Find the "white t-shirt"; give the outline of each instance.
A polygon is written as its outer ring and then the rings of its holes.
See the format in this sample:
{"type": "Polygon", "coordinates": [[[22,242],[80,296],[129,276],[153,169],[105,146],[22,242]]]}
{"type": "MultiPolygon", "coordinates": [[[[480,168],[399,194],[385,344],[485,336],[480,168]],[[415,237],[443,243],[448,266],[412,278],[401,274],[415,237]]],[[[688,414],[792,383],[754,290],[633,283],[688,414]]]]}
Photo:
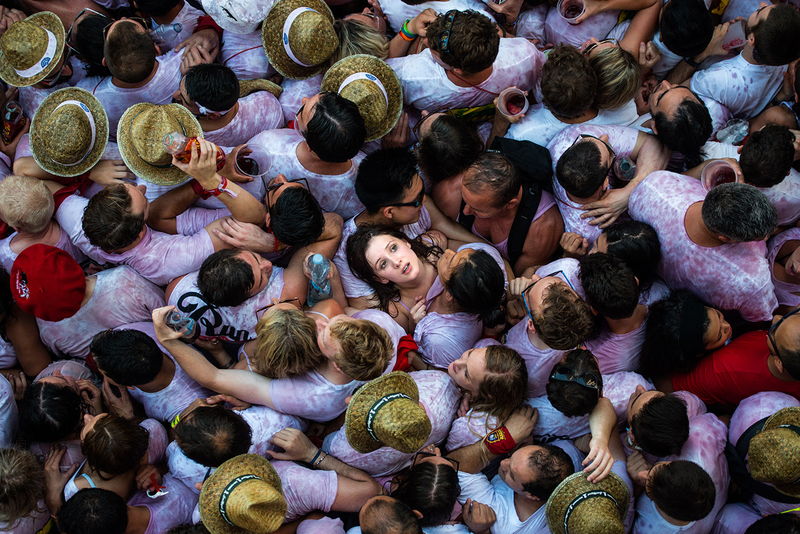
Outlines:
{"type": "Polygon", "coordinates": [[[457,108],[479,106],[489,104],[504,89],[515,86],[524,91],[533,90],[541,75],[541,69],[546,59],[545,55],[525,38],[502,38],[500,42],[499,50],[490,76],[483,82],[476,86],[464,87],[458,86],[448,79],[445,70],[432,58],[430,48],[416,55],[388,59],[387,63],[394,69],[402,84],[405,105],[419,110],[440,111],[457,108]]]}
{"type": "Polygon", "coordinates": [[[5,376],[0,375],[0,448],[6,448],[13,445],[17,429],[17,420],[18,418],[17,407],[12,386],[5,376]]]}
{"type": "Polygon", "coordinates": [[[529,318],[526,317],[516,325],[509,330],[505,341],[505,345],[517,351],[524,360],[528,371],[528,395],[532,397],[544,395],[547,382],[552,368],[562,357],[565,351],[555,349],[548,347],[540,348],[533,344],[528,335],[528,326],[529,318]]]}
{"type": "Polygon", "coordinates": [[[170,23],[164,24],[157,24],[154,20],[150,20],[151,28],[151,32],[158,35],[160,51],[166,53],[171,50],[191,36],[197,26],[199,17],[204,16],[205,13],[195,8],[184,0],[183,6],[170,23]]]}
{"type": "Polygon", "coordinates": [[[243,144],[260,132],[281,127],[284,123],[283,113],[278,99],[268,91],[258,91],[238,100],[239,108],[235,117],[230,123],[216,130],[203,132],[205,139],[221,146],[233,147],[243,144]]]}
{"type": "Polygon", "coordinates": [[[471,10],[477,11],[487,16],[490,20],[494,20],[493,12],[482,2],[478,0],[463,0],[429,1],[414,5],[409,4],[400,0],[379,0],[380,7],[387,19],[389,27],[395,32],[399,31],[406,19],[412,19],[426,9],[430,8],[440,14],[442,14],[450,10],[458,10],[462,11],[471,10]]]}
{"type": "Polygon", "coordinates": [[[260,26],[256,31],[246,34],[240,34],[227,31],[223,31],[220,55],[221,63],[232,69],[238,78],[244,80],[267,78],[276,72],[268,62],[262,43],[262,32],[260,26]]]}
{"type": "Polygon", "coordinates": [[[301,107],[303,98],[310,98],[320,92],[323,74],[319,74],[309,78],[296,80],[287,78],[281,83],[283,90],[279,99],[283,112],[285,123],[295,119],[297,113],[301,107]]]}
{"type": "Polygon", "coordinates": [[[690,85],[691,89],[698,94],[715,100],[725,106],[737,118],[750,119],[764,109],[781,87],[787,67],[786,65],[780,66],[756,65],[746,61],[740,53],[733,58],[716,63],[708,68],[697,72],[693,75],[690,85]]]}
{"type": "MultiPolygon", "coordinates": [[[[8,272],[11,271],[13,264],[19,254],[12,249],[11,242],[17,235],[16,231],[4,239],[0,240],[0,266],[8,272]]],[[[66,252],[78,263],[82,263],[86,260],[86,256],[72,243],[68,234],[63,229],[59,228],[59,238],[57,242],[54,246],[66,252]]]]}
{"type": "Polygon", "coordinates": [[[555,45],[564,44],[579,47],[585,42],[592,38],[602,40],[616,24],[620,13],[618,10],[610,10],[594,15],[577,25],[571,24],[562,17],[556,7],[551,7],[546,17],[544,26],[546,43],[550,43],[555,45]]]}

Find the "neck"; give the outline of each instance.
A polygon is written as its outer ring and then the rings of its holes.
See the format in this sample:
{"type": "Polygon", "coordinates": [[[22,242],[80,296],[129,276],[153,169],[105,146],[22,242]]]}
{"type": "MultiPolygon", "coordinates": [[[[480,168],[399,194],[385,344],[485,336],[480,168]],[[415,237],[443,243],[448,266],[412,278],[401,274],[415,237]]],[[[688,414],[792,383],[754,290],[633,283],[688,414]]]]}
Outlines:
{"type": "Polygon", "coordinates": [[[595,109],[589,109],[577,117],[571,118],[564,118],[558,115],[551,110],[550,110],[557,119],[562,122],[568,124],[579,124],[590,120],[594,118],[599,114],[599,110],[595,109]]]}
{"type": "Polygon", "coordinates": [[[514,504],[517,515],[520,521],[525,521],[532,515],[541,508],[544,503],[543,501],[534,501],[523,496],[515,492],[514,495],[514,504]]]}
{"type": "Polygon", "coordinates": [[[341,174],[349,170],[352,164],[351,159],[344,162],[326,162],[322,160],[311,150],[306,141],[302,141],[298,146],[296,150],[296,156],[303,167],[313,172],[320,174],[334,175],[341,174]]]}
{"type": "Polygon", "coordinates": [[[216,118],[197,117],[200,124],[204,132],[214,131],[228,125],[235,118],[239,108],[238,100],[235,105],[226,113],[216,118]]]}
{"type": "Polygon", "coordinates": [[[457,73],[453,70],[445,70],[448,79],[456,85],[462,87],[469,87],[477,85],[484,82],[493,73],[493,67],[491,66],[476,73],[472,73],[470,74],[462,72],[457,73]]]}
{"type": "MultiPolygon", "coordinates": [[[[529,340],[533,346],[539,349],[543,350],[550,349],[549,345],[543,341],[535,330],[527,329],[527,335],[529,340]]],[[[524,320],[529,321],[529,319],[527,318],[524,320]]]]}
{"type": "Polygon", "coordinates": [[[144,86],[151,81],[157,72],[159,67],[159,62],[156,60],[153,68],[151,72],[145,79],[140,82],[134,83],[130,83],[122,81],[112,75],[112,84],[118,87],[123,88],[136,88],[144,86]]]}
{"type": "Polygon", "coordinates": [[[592,196],[584,198],[577,197],[565,191],[568,199],[576,204],[581,205],[587,204],[595,201],[600,200],[605,192],[601,186],[592,196]]]}
{"type": "Polygon", "coordinates": [[[636,308],[631,316],[621,319],[611,319],[606,317],[605,320],[610,331],[615,334],[626,334],[640,327],[647,317],[647,307],[641,304],[636,307],[636,308]]]}
{"type": "Polygon", "coordinates": [[[751,64],[757,65],[761,64],[754,58],[754,49],[752,45],[748,42],[743,49],[741,53],[742,58],[746,61],[751,64]]]}
{"type": "Polygon", "coordinates": [[[403,225],[398,225],[392,220],[385,217],[380,211],[376,213],[368,213],[367,211],[363,211],[355,217],[356,225],[372,225],[389,226],[395,228],[401,227],[403,225]]]}
{"type": "Polygon", "coordinates": [[[60,228],[55,221],[56,220],[51,220],[45,228],[39,232],[33,233],[22,232],[18,231],[18,235],[32,241],[46,241],[54,234],[59,234],[60,228]]]}
{"type": "Polygon", "coordinates": [[[438,273],[435,266],[423,259],[420,259],[421,265],[420,273],[415,280],[402,284],[397,284],[397,287],[400,289],[401,297],[406,296],[416,297],[420,295],[423,299],[432,285],[438,273]]]}
{"type": "Polygon", "coordinates": [[[128,520],[125,534],[144,534],[148,528],[150,520],[150,509],[144,506],[128,506],[127,509],[128,520]]]}
{"type": "Polygon", "coordinates": [[[158,16],[152,16],[151,18],[159,25],[171,23],[182,9],[184,5],[184,1],[180,2],[166,13],[166,14],[158,16]]]}
{"type": "Polygon", "coordinates": [[[669,523],[674,525],[681,526],[688,525],[691,521],[684,521],[678,520],[670,516],[664,512],[656,505],[656,508],[661,516],[669,523]]]}
{"type": "Polygon", "coordinates": [[[154,393],[162,390],[168,386],[173,380],[175,372],[175,364],[170,358],[162,354],[162,365],[160,370],[154,379],[146,384],[138,386],[136,387],[140,390],[147,393],[154,393]]]}
{"type": "Polygon", "coordinates": [[[684,219],[684,226],[688,236],[692,242],[700,246],[707,247],[717,247],[726,243],[720,240],[707,228],[702,219],[702,201],[698,201],[691,205],[686,212],[684,219]]]}
{"type": "Polygon", "coordinates": [[[332,361],[326,357],[326,361],[317,370],[320,374],[330,382],[337,385],[342,385],[353,381],[353,378],[346,375],[335,366],[334,366],[332,361]]]}

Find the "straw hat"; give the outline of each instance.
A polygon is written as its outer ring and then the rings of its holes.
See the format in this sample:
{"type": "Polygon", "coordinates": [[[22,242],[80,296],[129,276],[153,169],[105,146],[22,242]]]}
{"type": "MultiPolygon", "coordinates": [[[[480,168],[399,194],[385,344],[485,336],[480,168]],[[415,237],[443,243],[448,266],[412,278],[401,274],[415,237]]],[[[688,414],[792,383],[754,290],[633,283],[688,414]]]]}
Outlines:
{"type": "Polygon", "coordinates": [[[281,480],[269,461],[259,455],[251,454],[243,454],[230,459],[223,463],[203,484],[199,499],[199,506],[202,522],[212,534],[242,534],[246,533],[269,534],[274,532],[283,524],[287,510],[287,504],[282,491],[281,480]]]}
{"type": "Polygon", "coordinates": [[[586,474],[582,471],[570,475],[557,486],[546,503],[546,515],[549,528],[553,534],[624,534],[625,530],[623,522],[629,503],[629,489],[623,480],[613,472],[601,481],[596,483],[587,482],[586,474]]]}
{"type": "Polygon", "coordinates": [[[226,31],[238,34],[247,34],[255,32],[260,24],[265,18],[273,4],[271,0],[202,0],[203,10],[221,27],[226,31]]]}
{"type": "Polygon", "coordinates": [[[749,444],[748,463],[749,470],[753,478],[759,481],[772,484],[779,492],[793,497],[800,498],[800,407],[792,407],[779,410],[765,422],[763,429],[753,437],[749,444]]]}
{"type": "Polygon", "coordinates": [[[255,79],[251,80],[239,80],[240,89],[239,98],[242,98],[252,93],[260,91],[266,91],[271,93],[277,98],[281,96],[283,89],[281,86],[276,84],[269,80],[263,79],[255,79]]]}
{"type": "Polygon", "coordinates": [[[371,452],[385,446],[407,453],[413,453],[424,445],[431,433],[431,423],[425,411],[419,404],[419,394],[417,386],[413,379],[406,373],[398,371],[376,378],[360,388],[352,397],[346,412],[345,423],[345,431],[348,442],[357,451],[363,453],[371,452]]]}
{"type": "Polygon", "coordinates": [[[341,59],[326,72],[321,85],[321,90],[335,92],[356,104],[364,120],[367,131],[366,141],[370,141],[383,137],[394,127],[401,115],[403,100],[402,86],[393,69],[377,57],[364,54],[358,54],[341,59]]]}
{"type": "Polygon", "coordinates": [[[145,180],[158,185],[174,185],[186,181],[186,173],[171,165],[171,156],[165,149],[163,143],[164,136],[172,132],[179,132],[188,137],[203,137],[202,129],[196,118],[184,106],[177,104],[158,105],[147,103],[139,103],[128,108],[119,121],[117,132],[117,141],[122,158],[130,170],[145,180]]]}
{"type": "Polygon", "coordinates": [[[33,118],[30,131],[30,143],[35,161],[44,170],[57,176],[70,177],[81,175],[90,169],[101,159],[108,141],[109,133],[109,121],[102,105],[89,91],[71,87],[58,90],[50,94],[42,101],[33,118]]]}
{"type": "Polygon", "coordinates": [[[50,75],[58,64],[63,54],[65,42],[65,29],[60,19],[53,12],[46,11],[35,14],[13,24],[0,36],[0,78],[11,86],[26,87],[36,84],[50,75]]]}
{"type": "Polygon", "coordinates": [[[262,26],[262,42],[270,64],[284,77],[294,79],[305,79],[322,71],[327,60],[332,56],[339,44],[339,40],[333,26],[334,16],[326,3],[320,0],[278,0],[273,6],[262,26]]]}

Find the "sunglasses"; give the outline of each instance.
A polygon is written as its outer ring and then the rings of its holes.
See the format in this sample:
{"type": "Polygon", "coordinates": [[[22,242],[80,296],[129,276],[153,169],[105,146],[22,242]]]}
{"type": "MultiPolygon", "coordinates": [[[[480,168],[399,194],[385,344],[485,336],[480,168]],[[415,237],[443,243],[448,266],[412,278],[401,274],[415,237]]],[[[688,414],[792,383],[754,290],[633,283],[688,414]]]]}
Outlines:
{"type": "Polygon", "coordinates": [[[408,202],[397,203],[393,203],[385,204],[378,207],[408,207],[419,208],[423,204],[425,193],[424,186],[422,189],[415,199],[415,200],[408,202]]]}
{"type": "Polygon", "coordinates": [[[269,214],[271,203],[271,193],[290,183],[300,183],[304,188],[310,192],[310,186],[308,180],[305,178],[301,178],[293,180],[288,180],[284,182],[273,183],[268,185],[265,176],[262,175],[261,179],[265,189],[266,197],[266,207],[269,214]]]}
{"type": "Polygon", "coordinates": [[[440,52],[444,54],[449,53],[449,41],[454,20],[456,16],[459,12],[458,10],[449,10],[445,15],[446,18],[444,26],[444,30],[439,38],[440,52]]]}
{"type": "MultiPolygon", "coordinates": [[[[437,455],[432,453],[423,451],[419,451],[414,455],[412,463],[412,467],[417,465],[418,461],[425,458],[430,457],[437,457],[437,455]]],[[[456,472],[458,472],[460,464],[458,460],[445,456],[438,456],[448,461],[452,466],[456,472]]]]}
{"type": "Polygon", "coordinates": [[[281,304],[293,302],[299,302],[299,297],[293,297],[291,298],[284,299],[274,303],[270,304],[256,310],[255,313],[257,321],[265,314],[268,310],[276,305],[281,304]]]}
{"type": "Polygon", "coordinates": [[[534,281],[524,288],[520,296],[527,315],[533,323],[534,327],[538,328],[537,322],[532,312],[532,309],[528,301],[527,293],[537,283],[546,278],[555,276],[559,278],[563,281],[575,292],[575,289],[569,279],[562,270],[560,270],[541,277],[538,280],[534,281]]]}
{"type": "Polygon", "coordinates": [[[583,387],[597,391],[599,396],[599,387],[597,379],[589,375],[575,375],[567,366],[557,366],[550,375],[550,380],[575,383],[583,387]]]}
{"type": "Polygon", "coordinates": [[[778,346],[774,336],[775,333],[781,324],[788,318],[800,312],[800,307],[799,307],[784,315],[776,322],[770,327],[767,333],[767,337],[770,343],[775,356],[782,360],[783,359],[778,348],[778,346]]]}
{"type": "Polygon", "coordinates": [[[590,55],[591,51],[595,49],[598,45],[609,43],[617,45],[617,39],[604,39],[593,43],[591,43],[582,50],[582,54],[587,56],[590,55]]]}
{"type": "Polygon", "coordinates": [[[608,142],[604,141],[598,137],[588,134],[580,134],[573,143],[570,147],[571,148],[580,142],[585,141],[591,139],[597,140],[605,146],[609,153],[611,160],[609,164],[606,178],[610,178],[612,171],[613,173],[614,163],[616,162],[617,156],[616,152],[613,148],[608,142]]]}

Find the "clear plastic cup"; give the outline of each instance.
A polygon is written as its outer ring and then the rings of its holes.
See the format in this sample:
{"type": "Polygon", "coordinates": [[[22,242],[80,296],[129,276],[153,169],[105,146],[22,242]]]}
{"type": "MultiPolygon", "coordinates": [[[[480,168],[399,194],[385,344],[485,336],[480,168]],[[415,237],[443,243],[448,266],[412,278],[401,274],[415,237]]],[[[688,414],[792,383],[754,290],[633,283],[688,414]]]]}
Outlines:
{"type": "Polygon", "coordinates": [[[499,94],[498,101],[498,110],[505,116],[510,118],[525,113],[529,107],[529,103],[525,92],[515,87],[508,87],[499,94]]]}
{"type": "Polygon", "coordinates": [[[237,172],[254,178],[259,178],[267,173],[271,165],[271,160],[269,154],[261,146],[255,145],[253,146],[248,146],[240,151],[235,162],[235,168],[237,172]]]}
{"type": "Polygon", "coordinates": [[[569,24],[577,24],[577,18],[584,13],[585,8],[583,0],[559,0],[557,6],[558,11],[562,18],[564,18],[569,24]]]}
{"type": "Polygon", "coordinates": [[[724,183],[732,183],[738,181],[736,172],[733,166],[727,162],[722,160],[716,160],[706,165],[701,174],[701,182],[706,191],[710,191],[712,188],[724,183]]]}
{"type": "Polygon", "coordinates": [[[725,50],[730,50],[743,47],[746,42],[745,21],[737,21],[731,23],[725,36],[721,47],[725,50]]]}

